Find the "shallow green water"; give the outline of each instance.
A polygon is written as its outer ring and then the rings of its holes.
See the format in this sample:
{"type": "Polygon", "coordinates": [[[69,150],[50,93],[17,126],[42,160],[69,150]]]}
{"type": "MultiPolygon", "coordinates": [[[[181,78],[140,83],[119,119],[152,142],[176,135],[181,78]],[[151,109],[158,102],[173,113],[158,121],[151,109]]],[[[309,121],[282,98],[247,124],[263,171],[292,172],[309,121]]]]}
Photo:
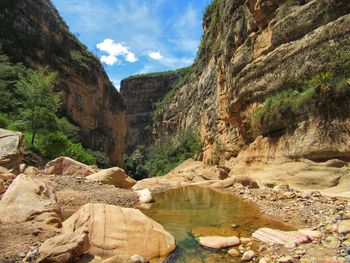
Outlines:
{"type": "Polygon", "coordinates": [[[289,230],[290,228],[278,222],[262,217],[257,207],[227,193],[205,188],[191,186],[182,188],[174,189],[154,195],[155,201],[148,209],[141,209],[144,213],[158,222],[175,237],[177,245],[177,251],[170,257],[169,262],[239,262],[238,260],[226,255],[225,251],[211,251],[201,248],[193,235],[199,236],[212,235],[248,237],[257,229],[261,227],[268,227],[289,230]],[[240,225],[233,230],[232,224],[240,225]]]}

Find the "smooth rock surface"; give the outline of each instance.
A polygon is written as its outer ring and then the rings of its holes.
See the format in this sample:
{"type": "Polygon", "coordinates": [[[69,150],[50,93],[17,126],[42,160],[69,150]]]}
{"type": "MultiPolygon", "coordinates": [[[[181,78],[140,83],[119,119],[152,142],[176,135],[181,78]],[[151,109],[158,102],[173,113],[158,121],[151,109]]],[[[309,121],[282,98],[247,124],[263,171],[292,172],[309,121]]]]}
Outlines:
{"type": "Polygon", "coordinates": [[[23,222],[32,220],[33,221],[43,222],[52,225],[60,226],[62,221],[62,216],[61,211],[57,204],[56,197],[52,190],[47,185],[36,178],[26,175],[18,175],[11,185],[10,185],[0,202],[0,218],[1,222],[6,223],[23,222]]]}
{"type": "Polygon", "coordinates": [[[40,246],[39,251],[38,262],[54,262],[65,263],[72,262],[78,257],[85,253],[88,250],[89,246],[88,234],[85,232],[79,233],[75,232],[70,234],[65,234],[56,236],[47,240],[40,246]]]}
{"type": "Polygon", "coordinates": [[[23,134],[19,132],[9,131],[11,130],[0,129],[0,166],[4,167],[12,171],[17,174],[20,168],[20,164],[23,159],[23,134]]]}
{"type": "Polygon", "coordinates": [[[128,189],[135,185],[136,181],[126,175],[124,170],[120,168],[116,167],[112,167],[114,168],[105,169],[97,172],[86,177],[88,180],[101,182],[105,184],[113,185],[116,187],[121,188],[128,189]]]}
{"type": "Polygon", "coordinates": [[[199,242],[202,246],[214,249],[218,249],[227,247],[239,245],[240,243],[240,239],[234,236],[230,237],[214,236],[208,236],[206,237],[199,237],[199,242]]]}
{"type": "Polygon", "coordinates": [[[311,242],[311,241],[310,237],[306,235],[296,231],[284,231],[267,228],[260,228],[252,234],[252,237],[262,242],[272,244],[289,245],[294,242],[297,246],[299,244],[311,242]]]}
{"type": "Polygon", "coordinates": [[[89,166],[74,160],[68,157],[59,157],[54,160],[53,160],[46,164],[45,169],[45,173],[51,175],[71,176],[84,177],[85,177],[94,173],[96,173],[97,170],[89,166]]]}
{"type": "Polygon", "coordinates": [[[165,231],[161,225],[146,216],[137,209],[125,208],[103,204],[87,204],[82,207],[68,219],[63,224],[63,233],[67,234],[79,231],[88,231],[90,245],[88,251],[92,255],[100,257],[104,259],[119,255],[126,255],[131,256],[137,254],[148,260],[153,257],[166,256],[175,249],[175,241],[172,235],[165,231]]]}

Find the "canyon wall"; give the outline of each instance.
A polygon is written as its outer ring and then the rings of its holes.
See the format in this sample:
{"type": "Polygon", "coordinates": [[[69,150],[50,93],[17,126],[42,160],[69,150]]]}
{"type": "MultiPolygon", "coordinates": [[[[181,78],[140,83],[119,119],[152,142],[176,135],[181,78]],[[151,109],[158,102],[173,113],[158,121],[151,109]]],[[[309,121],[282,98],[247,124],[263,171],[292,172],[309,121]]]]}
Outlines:
{"type": "Polygon", "coordinates": [[[350,136],[349,99],[331,103],[340,106],[337,112],[333,112],[332,118],[324,118],[323,109],[307,114],[291,129],[284,127],[272,128],[265,132],[256,132],[252,126],[252,116],[258,106],[263,104],[266,98],[291,87],[294,82],[309,78],[320,72],[333,69],[335,63],[343,63],[332,56],[338,55],[348,61],[350,57],[349,35],[350,31],[350,2],[345,0],[235,0],[214,0],[206,10],[203,21],[204,32],[199,50],[188,81],[176,90],[169,103],[157,116],[153,126],[158,137],[175,130],[192,127],[198,131],[204,143],[203,160],[207,163],[217,163],[229,165],[238,160],[246,162],[304,158],[319,161],[335,158],[350,159],[350,136]]]}
{"type": "Polygon", "coordinates": [[[68,27],[61,18],[50,0],[2,0],[0,4],[0,39],[3,49],[13,62],[21,62],[30,68],[47,67],[53,71],[57,71],[58,75],[55,85],[55,89],[64,92],[62,114],[81,129],[81,140],[83,145],[92,149],[105,152],[111,159],[112,164],[123,166],[123,155],[125,132],[125,105],[122,98],[109,79],[100,63],[74,35],[70,33],[68,27]]]}
{"type": "Polygon", "coordinates": [[[152,131],[153,115],[156,102],[162,99],[166,93],[170,91],[173,86],[180,76],[179,72],[168,72],[154,75],[153,74],[130,77],[121,81],[121,87],[120,92],[125,101],[127,101],[126,108],[126,127],[125,150],[126,154],[132,154],[136,147],[142,144],[144,145],[150,143],[152,138],[152,131]]]}

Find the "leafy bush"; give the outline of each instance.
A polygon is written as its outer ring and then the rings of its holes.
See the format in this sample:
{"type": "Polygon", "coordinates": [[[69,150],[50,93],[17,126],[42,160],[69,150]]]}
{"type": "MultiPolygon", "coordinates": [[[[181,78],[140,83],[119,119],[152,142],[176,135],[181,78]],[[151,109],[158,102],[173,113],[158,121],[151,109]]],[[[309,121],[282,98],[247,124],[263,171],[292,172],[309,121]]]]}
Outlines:
{"type": "Polygon", "coordinates": [[[256,133],[270,135],[277,132],[292,129],[302,120],[306,119],[310,116],[315,115],[320,116],[327,120],[341,114],[341,107],[342,103],[347,101],[350,97],[350,84],[345,76],[336,76],[331,72],[321,72],[303,83],[296,89],[290,88],[279,92],[267,98],[263,104],[255,110],[252,116],[252,126],[256,133]]]}
{"type": "Polygon", "coordinates": [[[145,167],[151,176],[158,176],[166,174],[188,158],[192,158],[196,159],[202,148],[201,140],[190,130],[185,130],[173,137],[167,136],[162,139],[149,148],[147,155],[147,159],[145,163],[145,167]]]}

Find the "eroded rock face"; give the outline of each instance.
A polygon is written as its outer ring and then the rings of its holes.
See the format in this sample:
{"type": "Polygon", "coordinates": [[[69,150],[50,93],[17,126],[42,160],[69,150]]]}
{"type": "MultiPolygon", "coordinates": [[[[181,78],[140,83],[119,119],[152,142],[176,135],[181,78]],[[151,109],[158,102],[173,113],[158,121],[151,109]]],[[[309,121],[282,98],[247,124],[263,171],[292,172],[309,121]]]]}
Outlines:
{"type": "Polygon", "coordinates": [[[55,88],[64,93],[62,109],[62,114],[81,128],[81,139],[84,145],[96,150],[103,151],[110,157],[112,164],[123,167],[123,157],[125,130],[125,107],[122,97],[112,84],[100,63],[79,41],[70,31],[51,2],[47,0],[33,1],[25,1],[16,0],[1,2],[0,19],[0,35],[3,49],[13,62],[23,62],[27,67],[37,68],[41,66],[48,66],[50,70],[58,71],[55,88]]]}
{"type": "Polygon", "coordinates": [[[50,175],[54,175],[71,176],[86,177],[97,172],[97,170],[89,166],[74,160],[68,157],[59,157],[47,163],[45,167],[45,173],[50,175]]]}
{"type": "Polygon", "coordinates": [[[37,262],[56,262],[65,263],[72,262],[82,255],[88,250],[89,246],[88,234],[84,232],[82,233],[75,233],[59,235],[54,237],[47,240],[41,245],[39,249],[37,262]]]}
{"type": "Polygon", "coordinates": [[[97,256],[104,259],[120,255],[128,256],[139,255],[148,260],[153,257],[161,256],[165,256],[172,252],[175,248],[175,239],[159,224],[146,216],[137,209],[125,208],[110,205],[100,204],[88,204],[83,206],[74,214],[63,223],[63,233],[66,234],[87,230],[90,244],[88,251],[91,255],[97,256]]]}
{"type": "Polygon", "coordinates": [[[154,109],[154,103],[160,100],[172,87],[179,77],[178,72],[171,73],[162,74],[159,76],[151,76],[131,77],[122,81],[120,93],[126,102],[126,123],[127,129],[125,143],[125,150],[127,154],[131,154],[137,145],[147,143],[152,137],[152,130],[145,131],[144,127],[152,125],[152,117],[154,109]]]}
{"type": "Polygon", "coordinates": [[[0,220],[4,223],[12,223],[30,221],[42,222],[49,225],[60,226],[62,221],[62,214],[56,200],[56,197],[52,190],[44,183],[30,175],[24,175],[22,174],[17,176],[5,193],[0,202],[0,220]]]}
{"type": "Polygon", "coordinates": [[[19,132],[16,132],[3,129],[0,129],[0,166],[12,171],[17,174],[19,172],[20,164],[23,159],[23,134],[19,132]]]}
{"type": "Polygon", "coordinates": [[[350,159],[348,103],[344,103],[344,112],[330,121],[325,121],[317,116],[309,116],[306,120],[299,123],[294,131],[277,133],[278,129],[274,130],[271,136],[265,134],[262,139],[253,132],[251,125],[252,113],[268,96],[287,88],[289,81],[315,75],[319,72],[329,70],[333,63],[329,57],[329,50],[344,53],[349,52],[348,37],[350,30],[350,2],[333,0],[320,1],[316,0],[299,1],[275,0],[227,0],[221,1],[204,16],[204,33],[202,46],[199,50],[195,66],[190,78],[182,87],[178,88],[167,108],[163,111],[154,124],[157,137],[186,127],[197,128],[204,143],[203,162],[215,164],[225,164],[247,149],[247,158],[240,160],[248,163],[254,161],[273,161],[279,158],[306,158],[319,161],[338,158],[343,159],[350,159]],[[214,26],[209,24],[216,17],[214,26]]]}
{"type": "Polygon", "coordinates": [[[114,168],[105,169],[97,172],[88,176],[87,175],[87,180],[98,181],[105,184],[113,185],[116,187],[120,188],[129,189],[136,184],[136,181],[125,174],[125,172],[123,169],[116,167],[112,167],[114,168]]]}

